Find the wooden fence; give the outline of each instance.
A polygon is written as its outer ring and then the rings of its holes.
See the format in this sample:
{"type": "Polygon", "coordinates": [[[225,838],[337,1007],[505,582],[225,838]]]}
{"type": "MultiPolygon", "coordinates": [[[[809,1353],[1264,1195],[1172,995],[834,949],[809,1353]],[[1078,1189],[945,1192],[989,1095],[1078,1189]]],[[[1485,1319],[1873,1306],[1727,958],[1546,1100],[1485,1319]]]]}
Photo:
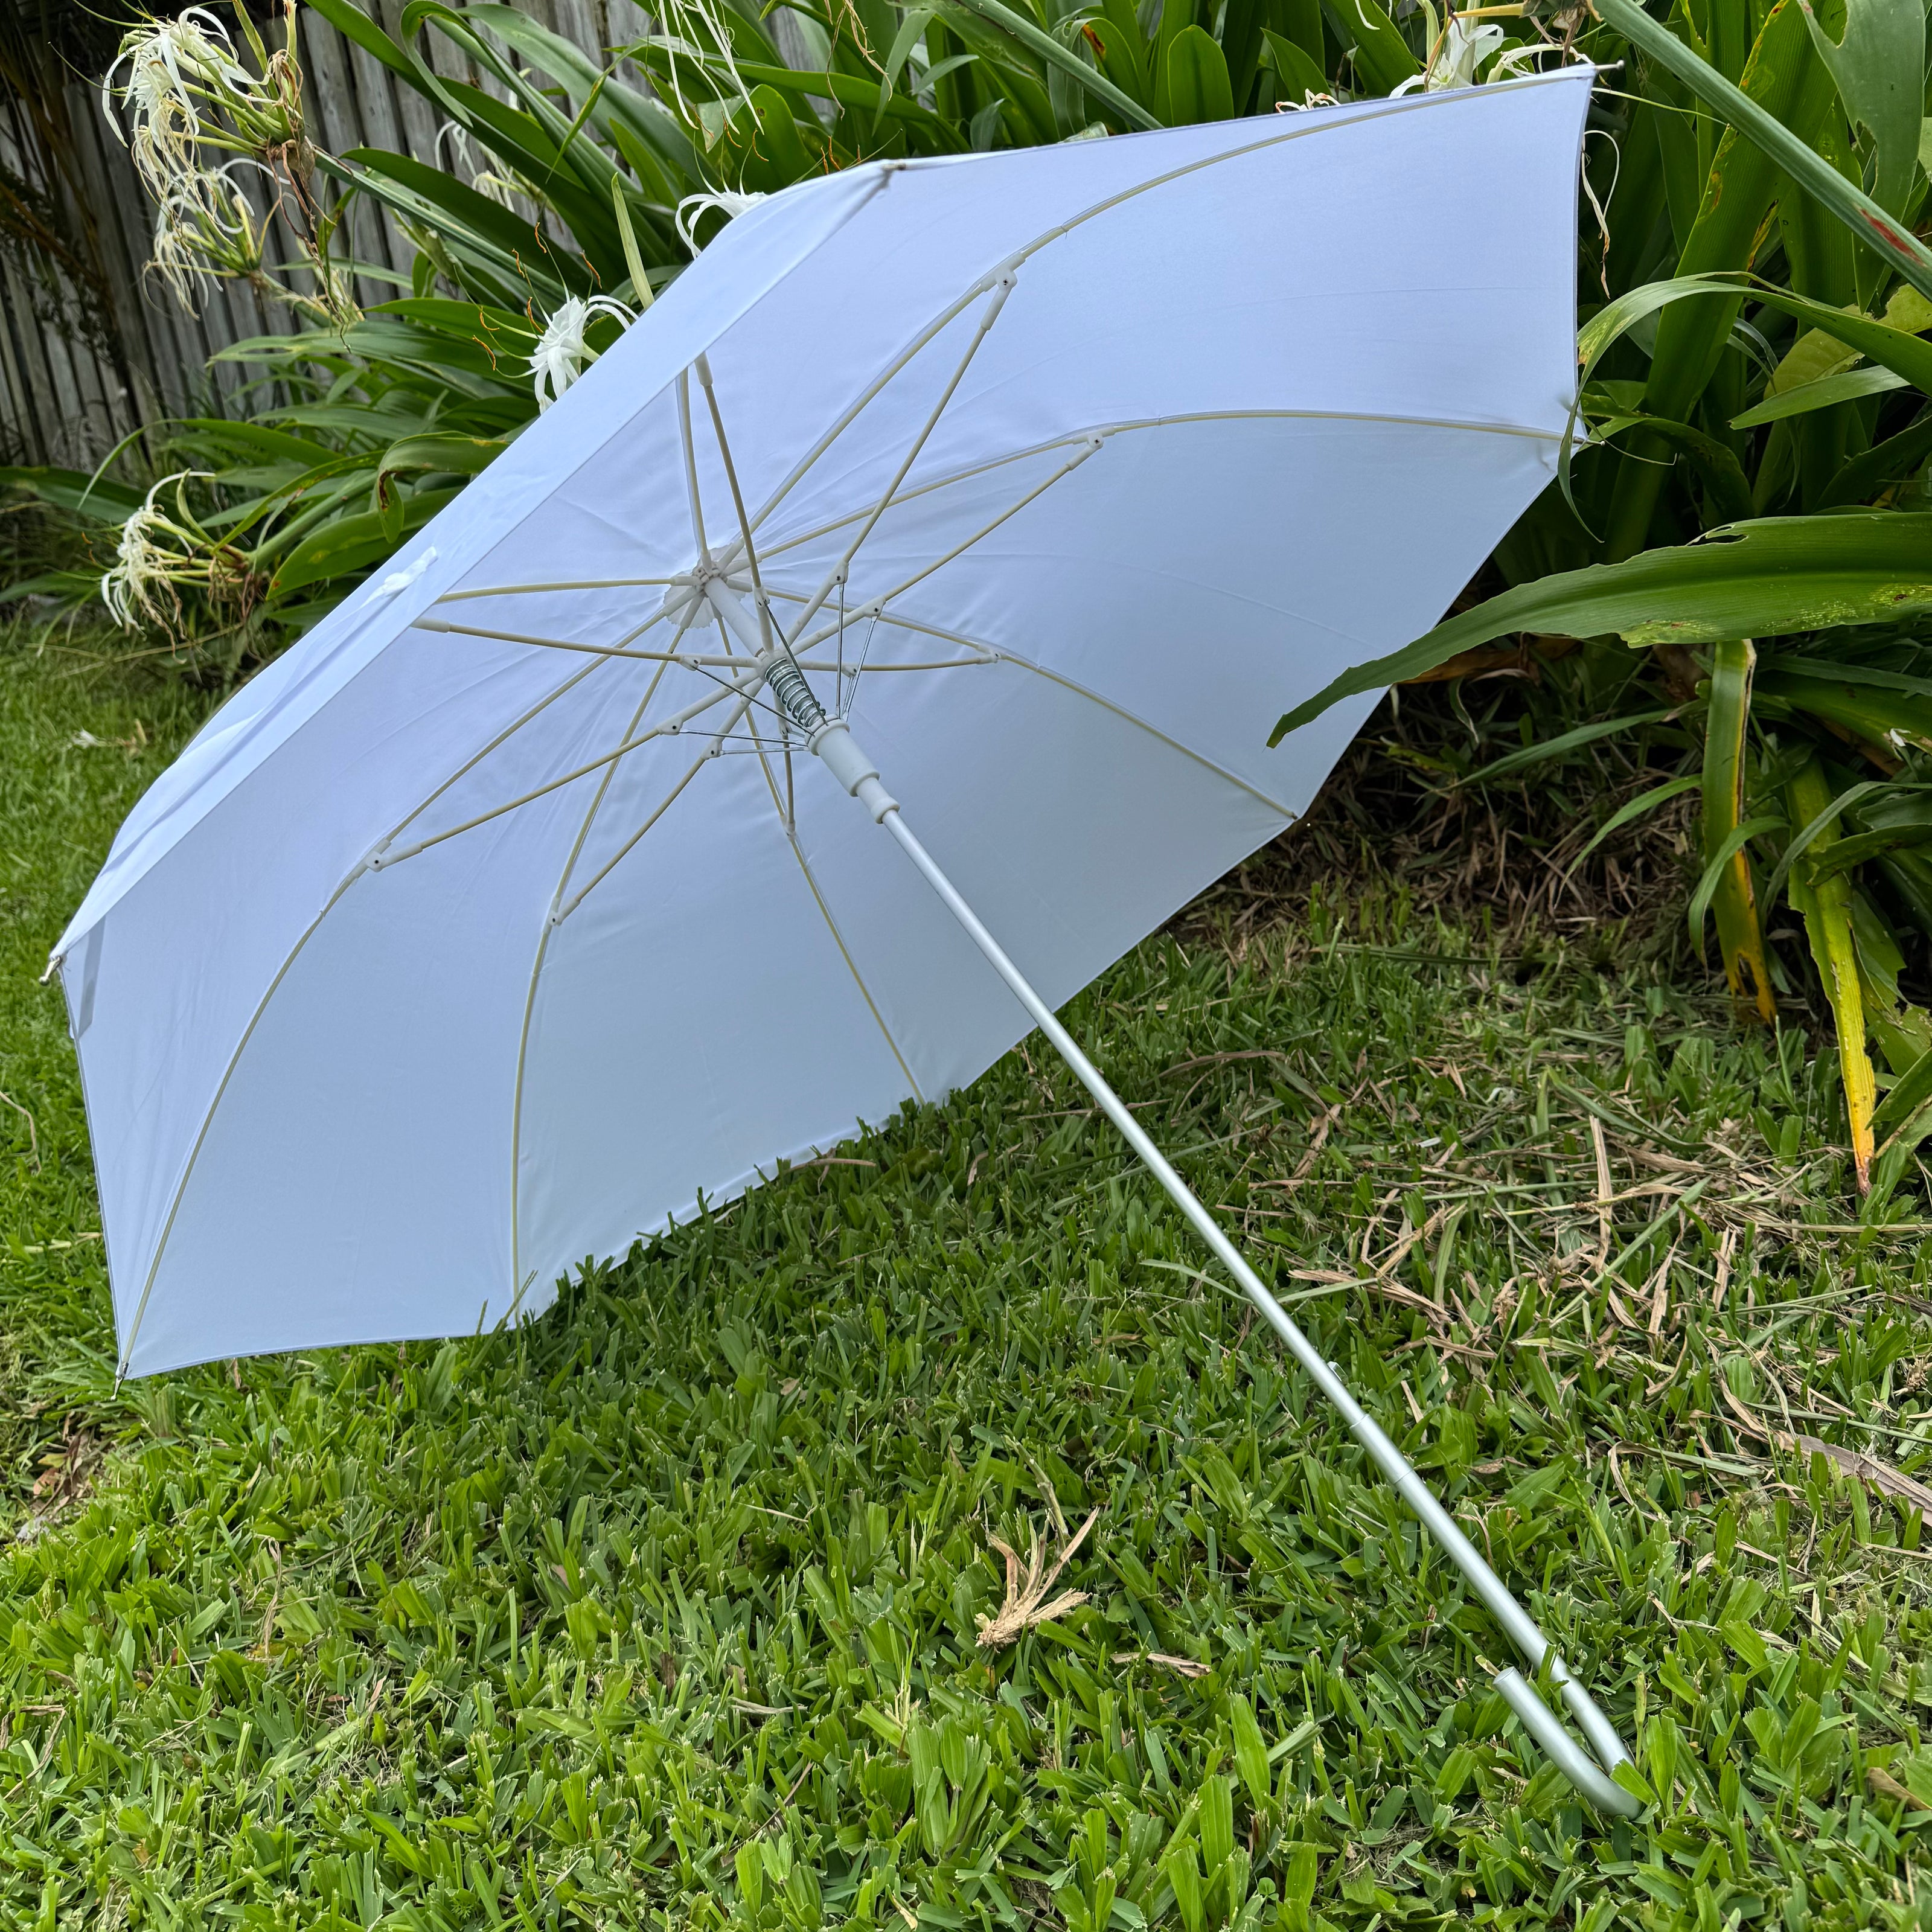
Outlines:
{"type": "MultiPolygon", "coordinates": [[[[95,86],[76,79],[66,91],[84,207],[75,206],[76,184],[55,174],[36,147],[19,102],[0,96],[0,163],[38,184],[59,205],[66,232],[92,228],[110,314],[91,314],[102,298],[16,254],[0,258],[0,460],[89,469],[132,430],[164,416],[202,412],[210,401],[235,407],[248,372],[210,358],[238,340],[295,328],[290,309],[236,282],[202,289],[198,314],[186,312],[158,277],[147,273],[153,212],[95,86]]],[[[438,167],[462,166],[434,106],[304,6],[297,22],[312,140],[334,154],[367,146],[404,152],[438,167]]],[[[608,50],[640,38],[646,19],[634,0],[517,0],[525,12],[604,61],[608,50]]],[[[358,197],[348,220],[351,253],[376,271],[358,286],[358,300],[376,302],[401,292],[382,275],[407,276],[415,253],[381,211],[358,197]]],[[[439,73],[478,82],[448,38],[428,32],[421,44],[439,73]]],[[[404,0],[362,0],[368,10],[395,34],[404,0]]],[[[278,223],[271,235],[269,262],[296,259],[295,240],[278,223]]]]}

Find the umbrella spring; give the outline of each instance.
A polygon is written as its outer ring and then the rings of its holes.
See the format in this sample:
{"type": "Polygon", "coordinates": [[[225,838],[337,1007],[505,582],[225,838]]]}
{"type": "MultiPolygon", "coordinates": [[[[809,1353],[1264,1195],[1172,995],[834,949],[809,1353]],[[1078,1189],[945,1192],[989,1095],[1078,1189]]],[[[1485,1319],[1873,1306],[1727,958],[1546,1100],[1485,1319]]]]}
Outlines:
{"type": "Polygon", "coordinates": [[[768,686],[780,710],[803,732],[808,734],[826,722],[826,714],[812,692],[802,670],[788,650],[782,652],[773,662],[767,676],[768,686]]]}

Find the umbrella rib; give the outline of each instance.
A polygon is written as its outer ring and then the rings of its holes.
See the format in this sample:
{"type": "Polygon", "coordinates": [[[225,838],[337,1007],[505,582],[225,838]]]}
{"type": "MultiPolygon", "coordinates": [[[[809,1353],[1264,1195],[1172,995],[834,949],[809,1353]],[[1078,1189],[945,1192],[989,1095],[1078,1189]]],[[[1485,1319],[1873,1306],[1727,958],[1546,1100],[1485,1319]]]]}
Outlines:
{"type": "MultiPolygon", "coordinates": [[[[766,752],[766,743],[754,716],[748,718],[752,742],[757,752],[780,823],[789,833],[794,826],[794,782],[790,738],[790,721],[781,709],[774,711],[780,728],[785,772],[785,796],[781,800],[766,752]]],[[[730,626],[720,622],[720,631],[728,651],[733,645],[734,634],[730,626]]],[[[767,620],[761,633],[769,649],[772,626],[767,620]]],[[[748,667],[752,660],[738,655],[731,662],[748,667]]],[[[721,731],[718,742],[722,742],[726,734],[721,731]]]]}
{"type": "MultiPolygon", "coordinates": [[[[1292,822],[1300,814],[1202,752],[1166,733],[1136,712],[1085,686],[1015,652],[962,632],[902,616],[887,614],[882,620],[901,628],[936,638],[985,654],[974,659],[954,661],[959,663],[988,664],[1007,663],[1028,670],[1109,711],[1185,755],[1292,822]]],[[[874,670],[902,667],[874,666],[874,670]]]]}
{"type": "MultiPolygon", "coordinates": [[[[922,672],[954,668],[976,668],[999,663],[1004,653],[967,635],[891,613],[878,613],[873,620],[955,644],[975,653],[969,657],[883,664],[871,666],[871,672],[922,672]]],[[[837,664],[802,658],[796,660],[802,669],[826,671],[837,671],[837,664]]],[[[803,594],[776,590],[772,593],[775,598],[802,603],[803,594]]],[[[855,689],[859,671],[856,668],[853,674],[855,689]]]]}
{"type": "MultiPolygon", "coordinates": [[[[664,723],[620,744],[616,748],[524,794],[394,853],[374,855],[367,862],[370,870],[386,870],[440,844],[520,808],[621,759],[632,752],[662,737],[677,735],[683,726],[706,710],[745,688],[740,685],[721,682],[719,688],[696,700],[664,723]]],[[[735,713],[725,728],[737,720],[735,713]]]]}
{"type": "MultiPolygon", "coordinates": [[[[1126,202],[1196,173],[1322,133],[1367,124],[1419,110],[1441,100],[1440,92],[1386,101],[1343,119],[1313,122],[1234,148],[1197,159],[1105,198],[1024,244],[951,302],[892,358],[793,469],[752,521],[759,529],[812,468],[892,380],[980,295],[990,290],[1054,242],[1126,202]]],[[[1550,76],[1538,76],[1495,84],[1513,90],[1550,84],[1550,76]]],[[[1550,440],[1558,440],[1558,432],[1550,432],[1550,440]]]]}
{"type": "Polygon", "coordinates": [[[855,555],[892,502],[898,489],[937,425],[1012,291],[1015,278],[1010,272],[994,284],[989,301],[960,360],[926,420],[913,439],[886,488],[864,518],[862,526],[796,621],[800,627],[809,622],[836,586],[843,584],[855,555]]]}
{"type": "MultiPolygon", "coordinates": [[[[975,463],[920,484],[895,496],[885,507],[896,508],[924,496],[1092,436],[1109,437],[1134,431],[1210,422],[1275,419],[1375,424],[1498,434],[1551,442],[1561,441],[1561,432],[1515,424],[1379,412],[1280,409],[1194,412],[1120,421],[1064,434],[1026,448],[975,463]]],[[[838,531],[867,512],[857,508],[830,521],[766,547],[766,560],[838,531]]]]}
{"type": "MultiPolygon", "coordinates": [[[[884,508],[896,508],[939,490],[1079,440],[1080,433],[1071,433],[1040,445],[976,463],[897,494],[881,506],[884,508]]],[[[764,554],[768,560],[836,532],[868,513],[862,507],[848,512],[830,521],[768,546],[764,554]]]]}
{"type": "Polygon", "coordinates": [[[677,409],[693,532],[701,563],[711,561],[704,525],[689,409],[688,369],[680,372],[677,382],[677,409]]]}
{"type": "Polygon", "coordinates": [[[1288,821],[1295,820],[1301,814],[1214,760],[1162,730],[1135,712],[1084,685],[1012,652],[1000,650],[996,660],[1027,670],[1108,711],[1187,757],[1225,781],[1240,788],[1288,821]]]}
{"type": "Polygon", "coordinates": [[[752,578],[754,601],[759,614],[762,642],[767,653],[773,648],[772,628],[762,584],[757,552],[754,548],[734,458],[724,426],[707,356],[700,354],[694,364],[704,389],[716,442],[724,470],[752,578]]]}
{"type": "MultiPolygon", "coordinates": [[[[1275,420],[1358,423],[1498,435],[1552,443],[1561,441],[1560,432],[1520,424],[1378,412],[1282,409],[1195,412],[1124,421],[1066,434],[1021,450],[969,465],[893,496],[877,506],[879,514],[1006,466],[1093,437],[1107,438],[1142,430],[1210,422],[1275,420]]],[[[836,532],[872,512],[861,508],[769,546],[764,553],[767,561],[836,532]]],[[[802,602],[798,593],[787,593],[774,588],[770,594],[802,602]]]]}
{"type": "Polygon", "coordinates": [[[669,586],[681,580],[676,577],[575,580],[490,586],[446,592],[432,601],[437,604],[493,596],[620,588],[647,587],[669,586]]]}
{"type": "Polygon", "coordinates": [[[1049,229],[1009,256],[1003,267],[1016,270],[1046,248],[1089,222],[1146,194],[1227,162],[1244,159],[1322,132],[1363,124],[1418,109],[1441,96],[1421,94],[1380,103],[1380,112],[1369,110],[1349,117],[1298,126],[1240,147],[1202,157],[1120,190],[1049,229]]]}
{"type": "MultiPolygon", "coordinates": [[[[707,356],[700,354],[694,364],[703,387],[716,442],[724,470],[750,574],[758,618],[763,653],[769,658],[775,652],[775,629],[732,452],[724,427],[707,356]]],[[[782,733],[788,740],[785,750],[786,796],[781,801],[754,717],[749,729],[780,821],[789,832],[792,824],[793,786],[788,722],[782,709],[776,712],[782,733]]],[[[728,651],[733,639],[730,626],[721,623],[720,628],[728,651]]],[[[721,732],[713,751],[720,749],[724,734],[721,732]]]]}
{"type": "Polygon", "coordinates": [[[419,618],[413,621],[412,628],[578,653],[604,658],[622,658],[662,664],[675,663],[692,667],[746,667],[748,661],[741,656],[680,652],[674,649],[662,652],[638,650],[620,646],[606,646],[454,623],[443,620],[419,618]]]}
{"type": "MultiPolygon", "coordinates": [[[[754,718],[750,722],[752,737],[785,837],[844,964],[917,1101],[925,1103],[924,1093],[858,968],[798,839],[794,806],[790,742],[785,745],[786,797],[782,803],[761,735],[754,718]]],[[[744,536],[748,554],[752,548],[748,529],[744,536]]],[[[728,642],[731,634],[728,626],[720,626],[728,642]]],[[[767,622],[766,635],[776,627],[767,622]]],[[[782,728],[788,722],[781,713],[782,728]]]]}
{"type": "MultiPolygon", "coordinates": [[[[752,696],[748,692],[742,695],[733,712],[714,736],[714,744],[703,752],[644,821],[597,873],[558,910],[550,916],[553,925],[561,926],[660,820],[702,768],[717,754],[716,746],[752,707],[752,696]]],[[[762,677],[754,681],[753,688],[763,682],[762,677]]]]}
{"type": "MultiPolygon", "coordinates": [[[[999,658],[992,656],[975,656],[944,660],[916,661],[871,665],[868,674],[886,673],[926,673],[952,668],[979,668],[997,663],[999,658]]],[[[839,667],[824,660],[799,660],[800,669],[836,674],[839,667]]],[[[888,616],[881,621],[895,624],[898,620],[888,616]]],[[[856,674],[855,670],[853,680],[856,686],[856,674]]]]}
{"type": "MultiPolygon", "coordinates": [[[[619,646],[605,646],[462,625],[440,620],[417,619],[410,628],[586,655],[601,658],[616,658],[687,667],[722,685],[727,682],[716,676],[718,668],[742,670],[752,668],[752,660],[742,655],[686,653],[674,649],[665,652],[639,651],[619,646]]],[[[687,613],[681,622],[678,634],[682,636],[698,604],[695,598],[680,608],[687,613]]],[[[628,634],[635,637],[669,612],[664,609],[628,634]]],[[[782,721],[782,715],[768,706],[760,706],[782,721]]]]}
{"type": "MultiPolygon", "coordinates": [[[[520,1298],[520,1163],[521,1117],[528,1048],[535,1003],[554,923],[546,917],[540,932],[526,992],[514,1071],[510,1158],[510,1227],[512,1286],[520,1298]]],[[[550,908],[554,913],[616,773],[617,766],[614,760],[608,765],[564,864],[550,908]]],[[[626,727],[624,736],[628,739],[640,726],[662,681],[665,667],[660,663],[626,727]]],[[[676,636],[682,638],[698,608],[694,602],[687,608],[676,636]]]]}
{"type": "MultiPolygon", "coordinates": [[[[120,1358],[116,1375],[126,1373],[169,1240],[203,1144],[242,1057],[280,985],[322,922],[354,883],[370,867],[366,860],[352,869],[295,942],[262,994],[229,1058],[170,1196],[169,1207],[120,1358]]],[[[454,785],[550,706],[578,686],[600,667],[594,662],[572,674],[470,758],[398,822],[374,850],[380,852],[454,785]]]]}
{"type": "MultiPolygon", "coordinates": [[[[588,655],[596,657],[650,662],[662,666],[675,664],[700,670],[722,668],[742,670],[752,668],[752,661],[742,654],[685,653],[676,651],[645,652],[488,629],[419,618],[412,628],[588,655]]],[[[994,662],[989,656],[970,658],[877,665],[872,668],[877,671],[931,670],[958,668],[994,662]]],[[[799,660],[800,669],[830,673],[837,668],[825,662],[799,660]]],[[[803,594],[772,590],[768,596],[802,604],[803,594]]]]}
{"type": "Polygon", "coordinates": [[[927,1097],[873,997],[850,951],[794,830],[788,832],[788,840],[836,946],[866,1005],[915,1097],[922,1106],[927,1097]]]}
{"type": "MultiPolygon", "coordinates": [[[[886,615],[885,605],[961,556],[1026,507],[1078,466],[1101,447],[1101,440],[1096,436],[1085,441],[1074,454],[1040,482],[961,542],[889,590],[871,598],[848,615],[853,620],[886,615]]],[[[794,652],[807,650],[834,637],[840,627],[836,625],[821,628],[804,640],[793,639],[794,652]]]]}
{"type": "Polygon", "coordinates": [[[310,939],[364,869],[360,866],[344,878],[293,944],[260,999],[229,1058],[171,1195],[167,1212],[117,1366],[117,1380],[127,1374],[145,1315],[172,1231],[204,1143],[244,1052],[278,991],[310,939]]]}
{"type": "Polygon", "coordinates": [[[794,468],[752,520],[753,529],[760,529],[795,488],[885,388],[953,320],[998,278],[984,278],[952,302],[887,364],[794,468]]]}

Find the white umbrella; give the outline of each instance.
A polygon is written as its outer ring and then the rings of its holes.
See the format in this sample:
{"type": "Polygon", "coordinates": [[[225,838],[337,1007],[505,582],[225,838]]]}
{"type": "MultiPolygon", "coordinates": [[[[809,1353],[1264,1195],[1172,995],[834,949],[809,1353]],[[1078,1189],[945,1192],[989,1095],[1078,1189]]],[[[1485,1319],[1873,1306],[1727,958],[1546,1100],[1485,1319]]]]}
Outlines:
{"type": "MultiPolygon", "coordinates": [[[[1588,70],[1542,80],[959,160],[872,164],[797,187],[742,214],[606,356],[419,538],[406,566],[341,609],[230,702],[138,807],[58,949],[88,1095],[124,1373],[253,1352],[476,1330],[541,1309],[561,1273],[981,1072],[1032,1024],[1044,1030],[1538,1664],[1545,1642],[1079,1054],[1051,1009],[1303,809],[1368,705],[1342,706],[1270,753],[1267,725],[1286,706],[1425,628],[1552,472],[1574,388],[1574,186],[1588,70]]],[[[1624,1800],[1512,1672],[1504,1688],[1600,1803],[1624,1800]]],[[[1568,1685],[1601,1756],[1622,1756],[1608,1724],[1568,1685]]]]}

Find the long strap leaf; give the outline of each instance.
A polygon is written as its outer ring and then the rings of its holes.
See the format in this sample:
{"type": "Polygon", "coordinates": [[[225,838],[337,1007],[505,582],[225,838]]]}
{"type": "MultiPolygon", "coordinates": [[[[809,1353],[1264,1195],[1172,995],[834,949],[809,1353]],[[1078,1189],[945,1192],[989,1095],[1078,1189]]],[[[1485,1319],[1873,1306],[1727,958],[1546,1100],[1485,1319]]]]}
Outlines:
{"type": "Polygon", "coordinates": [[[1773,904],[1794,864],[1816,841],[1833,826],[1841,813],[1874,792],[1886,789],[1882,781],[1865,781],[1856,784],[1820,808],[1789,843],[1768,880],[1765,896],[1766,904],[1773,904]]]}
{"type": "Polygon", "coordinates": [[[1690,930],[1694,940],[1701,940],[1703,922],[1729,864],[1753,838],[1784,829],[1785,820],[1775,816],[1760,814],[1732,828],[1718,843],[1708,861],[1687,910],[1690,930]]]}
{"type": "Polygon", "coordinates": [[[1773,160],[1865,244],[1883,256],[1914,288],[1932,299],[1932,251],[1803,141],[1750,99],[1634,0],[1591,0],[1598,17],[1684,83],[1706,105],[1773,160]]]}
{"type": "Polygon", "coordinates": [[[1592,851],[1617,830],[1664,804],[1701,786],[1701,778],[1694,776],[1674,778],[1628,801],[1602,824],[1579,853],[1564,874],[1566,883],[1592,851]]]}
{"type": "Polygon", "coordinates": [[[1728,638],[1764,638],[1838,626],[1898,620],[1932,608],[1932,513],[1884,512],[1765,519],[1729,526],[1695,544],[1645,551],[1624,562],[1558,573],[1519,585],[1448,620],[1403,649],[1349,669],[1281,718],[1270,737],[1273,744],[1343,698],[1419,676],[1462,652],[1518,630],[1582,637],[1618,632],[1634,644],[1711,642],[1728,638]]]}
{"type": "Polygon", "coordinates": [[[1162,124],[1156,117],[1081,59],[1036,23],[998,0],[952,0],[954,3],[1006,32],[1052,67],[1058,69],[1113,110],[1130,125],[1145,130],[1157,128],[1162,124]]]}
{"type": "Polygon", "coordinates": [[[1550,739],[1540,740],[1506,754],[1471,774],[1462,782],[1465,784],[1490,781],[1514,773],[1531,765],[1560,755],[1608,736],[1678,716],[1679,707],[1672,706],[1606,720],[1596,720],[1550,739]]]}

